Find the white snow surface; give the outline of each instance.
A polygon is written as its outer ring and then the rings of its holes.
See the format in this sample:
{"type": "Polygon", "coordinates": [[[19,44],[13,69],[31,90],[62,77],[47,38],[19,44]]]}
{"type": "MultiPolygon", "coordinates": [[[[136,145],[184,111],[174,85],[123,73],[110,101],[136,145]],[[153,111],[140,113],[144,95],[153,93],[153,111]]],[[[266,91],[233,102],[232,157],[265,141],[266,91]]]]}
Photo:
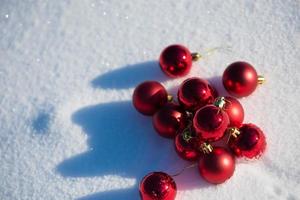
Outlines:
{"type": "Polygon", "coordinates": [[[299,120],[300,100],[300,1],[294,0],[200,0],[164,0],[141,1],[135,0],[35,0],[0,0],[0,7],[0,200],[7,200],[63,200],[73,199],[88,200],[139,200],[138,183],[144,175],[152,171],[163,171],[173,174],[189,164],[176,155],[172,141],[158,136],[152,128],[151,118],[143,116],[134,110],[131,101],[132,91],[137,84],[145,80],[159,80],[174,94],[177,86],[187,77],[198,76],[210,80],[219,90],[221,94],[226,94],[222,86],[220,77],[228,64],[240,60],[252,63],[260,74],[266,76],[267,82],[261,86],[249,97],[240,100],[246,112],[245,122],[257,124],[266,133],[268,146],[265,154],[261,159],[253,161],[238,160],[234,176],[229,181],[217,186],[206,183],[199,175],[196,168],[191,168],[175,178],[178,188],[177,200],[244,199],[280,199],[293,200],[300,199],[300,125],[299,120]],[[157,61],[162,49],[173,43],[185,44],[192,51],[204,52],[213,47],[231,47],[216,52],[193,64],[192,72],[186,77],[171,80],[160,71],[157,61]]]}

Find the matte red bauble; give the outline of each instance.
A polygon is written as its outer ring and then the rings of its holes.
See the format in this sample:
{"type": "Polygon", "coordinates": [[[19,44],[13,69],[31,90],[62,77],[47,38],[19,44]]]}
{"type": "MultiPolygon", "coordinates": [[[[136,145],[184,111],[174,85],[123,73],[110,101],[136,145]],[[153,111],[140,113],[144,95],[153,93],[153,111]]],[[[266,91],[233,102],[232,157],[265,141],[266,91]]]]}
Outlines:
{"type": "Polygon", "coordinates": [[[198,160],[200,154],[198,149],[197,148],[199,141],[198,143],[198,139],[195,134],[196,133],[191,132],[191,130],[186,130],[176,136],[175,141],[175,148],[178,155],[185,160],[191,161],[195,161],[198,160]]]}
{"type": "Polygon", "coordinates": [[[244,110],[240,102],[236,99],[228,96],[224,98],[225,102],[224,108],[223,108],[224,110],[227,114],[229,118],[230,123],[229,126],[232,127],[239,127],[242,125],[244,118],[244,110]]]}
{"type": "Polygon", "coordinates": [[[144,177],[140,184],[139,188],[140,194],[142,200],[174,200],[176,196],[177,191],[176,184],[172,177],[167,174],[163,172],[152,172],[144,177]]]}
{"type": "Polygon", "coordinates": [[[190,51],[185,47],[181,45],[178,45],[174,44],[176,45],[171,45],[165,48],[162,52],[159,59],[159,63],[162,70],[165,74],[172,78],[179,77],[186,75],[190,71],[192,64],[193,57],[192,56],[190,51]]]}
{"type": "Polygon", "coordinates": [[[177,94],[179,103],[187,110],[191,111],[195,111],[200,108],[208,104],[209,104],[213,103],[214,99],[215,99],[217,94],[215,89],[205,80],[199,78],[193,77],[195,78],[190,78],[185,80],[180,86],[177,94]]]}
{"type": "Polygon", "coordinates": [[[156,131],[162,136],[168,138],[173,138],[178,134],[176,133],[182,132],[185,127],[186,127],[188,122],[186,113],[179,105],[172,103],[167,103],[153,115],[153,125],[156,131]]]}
{"type": "Polygon", "coordinates": [[[152,115],[160,108],[167,103],[168,99],[168,95],[166,90],[159,82],[153,81],[145,81],[137,86],[134,91],[133,96],[133,104],[136,109],[141,113],[145,115],[152,115]]]}
{"type": "Polygon", "coordinates": [[[215,141],[223,137],[224,134],[229,124],[229,119],[227,114],[220,108],[214,105],[207,105],[197,111],[193,119],[193,127],[195,131],[199,136],[201,138],[206,141],[215,141]]]}
{"type": "Polygon", "coordinates": [[[219,184],[224,182],[232,176],[234,172],[235,168],[235,160],[233,155],[224,148],[222,147],[214,147],[212,152],[209,153],[200,158],[199,163],[199,171],[201,176],[207,181],[214,184],[219,184]]]}
{"type": "Polygon", "coordinates": [[[265,150],[266,146],[266,141],[265,136],[261,129],[255,125],[253,124],[244,124],[237,130],[234,130],[236,135],[231,135],[229,143],[229,146],[238,157],[244,157],[252,159],[252,158],[256,158],[260,157],[265,150]]]}
{"type": "Polygon", "coordinates": [[[228,93],[236,97],[244,97],[249,95],[256,89],[257,85],[262,83],[264,82],[264,78],[262,76],[258,76],[256,71],[253,66],[246,62],[244,62],[238,61],[240,62],[235,62],[229,65],[226,69],[223,74],[223,84],[228,93]]]}

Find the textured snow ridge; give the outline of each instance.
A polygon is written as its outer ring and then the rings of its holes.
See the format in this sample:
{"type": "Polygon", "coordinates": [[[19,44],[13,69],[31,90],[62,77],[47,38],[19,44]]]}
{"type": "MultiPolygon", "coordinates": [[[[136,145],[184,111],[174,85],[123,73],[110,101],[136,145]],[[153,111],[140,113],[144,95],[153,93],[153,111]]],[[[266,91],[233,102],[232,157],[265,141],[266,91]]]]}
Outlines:
{"type": "Polygon", "coordinates": [[[224,69],[229,63],[239,60],[248,61],[254,65],[259,73],[265,75],[267,82],[256,90],[250,97],[241,100],[246,112],[245,122],[250,122],[256,124],[263,129],[267,136],[268,148],[266,154],[258,161],[238,161],[234,176],[224,184],[216,186],[204,182],[195,168],[186,171],[176,178],[178,189],[177,200],[220,199],[265,200],[269,199],[292,200],[300,199],[300,140],[299,133],[300,93],[299,89],[300,81],[300,2],[296,0],[257,1],[253,0],[217,0],[187,1],[179,0],[153,1],[83,0],[1,0],[0,15],[0,200],[66,200],[70,199],[93,200],[139,200],[138,183],[145,174],[151,171],[164,171],[173,174],[188,164],[177,157],[172,141],[159,137],[152,128],[151,119],[140,115],[132,108],[131,97],[133,88],[140,82],[146,80],[160,80],[173,94],[180,82],[188,77],[197,76],[209,79],[225,95],[220,79],[224,69]],[[209,48],[231,46],[230,50],[220,50],[194,64],[192,71],[187,77],[171,80],[164,76],[158,67],[157,60],[162,49],[172,43],[179,43],[187,46],[193,51],[203,52],[209,48]]]}

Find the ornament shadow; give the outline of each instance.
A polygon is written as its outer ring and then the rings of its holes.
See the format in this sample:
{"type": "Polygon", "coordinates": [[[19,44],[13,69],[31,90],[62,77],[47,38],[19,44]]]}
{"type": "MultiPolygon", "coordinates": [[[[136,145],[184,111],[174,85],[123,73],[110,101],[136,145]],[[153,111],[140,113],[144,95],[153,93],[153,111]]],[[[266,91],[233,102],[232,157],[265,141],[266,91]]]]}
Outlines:
{"type": "Polygon", "coordinates": [[[42,134],[46,134],[49,127],[49,124],[51,119],[50,119],[51,117],[49,113],[45,112],[41,111],[43,112],[40,112],[36,118],[32,121],[32,127],[34,131],[35,129],[35,133],[42,135],[42,134]]]}
{"type": "Polygon", "coordinates": [[[139,194],[138,191],[137,186],[134,187],[126,189],[114,190],[106,192],[102,192],[93,194],[83,197],[76,199],[77,200],[121,200],[119,199],[126,200],[140,200],[139,194]]]}
{"type": "Polygon", "coordinates": [[[94,88],[111,89],[123,89],[130,88],[134,87],[140,83],[147,80],[155,80],[161,82],[162,82],[168,79],[167,78],[160,69],[158,61],[147,61],[149,62],[145,62],[132,65],[128,65],[105,73],[97,77],[93,80],[92,80],[91,84],[94,88]]]}
{"type": "Polygon", "coordinates": [[[230,96],[224,87],[222,81],[222,76],[215,76],[213,77],[208,78],[205,80],[208,80],[211,85],[218,91],[219,96],[230,96]]]}
{"type": "MultiPolygon", "coordinates": [[[[177,155],[174,149],[172,140],[162,138],[156,134],[152,126],[151,118],[143,116],[134,110],[131,101],[124,101],[122,102],[115,102],[95,105],[86,107],[79,110],[72,115],[72,121],[82,127],[83,131],[88,135],[88,143],[90,150],[81,154],[68,159],[59,164],[56,170],[64,177],[93,177],[111,175],[115,175],[135,179],[136,183],[131,188],[102,192],[80,198],[85,200],[100,199],[111,200],[122,199],[139,199],[138,188],[138,184],[144,175],[152,171],[164,171],[170,174],[175,174],[190,163],[181,160],[177,155]]],[[[183,190],[210,186],[201,179],[197,173],[197,169],[193,168],[187,170],[179,176],[175,177],[179,190],[183,190]]]]}

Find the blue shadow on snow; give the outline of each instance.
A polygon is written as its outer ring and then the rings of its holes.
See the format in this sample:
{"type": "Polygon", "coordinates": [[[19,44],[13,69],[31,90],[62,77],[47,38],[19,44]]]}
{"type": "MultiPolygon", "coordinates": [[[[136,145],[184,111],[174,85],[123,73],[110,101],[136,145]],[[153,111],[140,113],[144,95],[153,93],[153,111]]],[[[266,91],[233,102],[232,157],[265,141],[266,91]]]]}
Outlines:
{"type": "Polygon", "coordinates": [[[37,134],[42,134],[46,133],[49,127],[50,115],[49,113],[45,112],[40,112],[37,117],[33,120],[32,125],[33,129],[35,130],[37,134]]]}
{"type": "Polygon", "coordinates": [[[167,76],[161,71],[158,61],[149,61],[147,62],[125,66],[106,73],[102,74],[93,80],[91,84],[94,88],[113,89],[111,88],[118,89],[130,88],[134,87],[140,83],[147,80],[155,80],[161,82],[167,80],[167,76]]]}
{"type": "MultiPolygon", "coordinates": [[[[136,184],[131,188],[102,192],[79,198],[83,200],[92,200],[96,199],[103,200],[131,199],[132,200],[139,199],[138,188],[138,183],[144,175],[152,171],[164,171],[171,174],[174,174],[189,164],[178,157],[174,149],[174,145],[172,140],[162,138],[156,134],[152,126],[151,118],[143,116],[136,111],[129,100],[121,102],[116,102],[100,104],[86,107],[79,110],[73,114],[72,118],[73,122],[79,125],[88,136],[88,143],[90,150],[81,154],[68,159],[59,164],[57,170],[63,177],[92,177],[110,175],[118,175],[124,177],[136,179],[136,184]]],[[[199,176],[196,168],[192,168],[187,170],[179,176],[175,177],[179,190],[203,187],[209,186],[199,176]]]]}

